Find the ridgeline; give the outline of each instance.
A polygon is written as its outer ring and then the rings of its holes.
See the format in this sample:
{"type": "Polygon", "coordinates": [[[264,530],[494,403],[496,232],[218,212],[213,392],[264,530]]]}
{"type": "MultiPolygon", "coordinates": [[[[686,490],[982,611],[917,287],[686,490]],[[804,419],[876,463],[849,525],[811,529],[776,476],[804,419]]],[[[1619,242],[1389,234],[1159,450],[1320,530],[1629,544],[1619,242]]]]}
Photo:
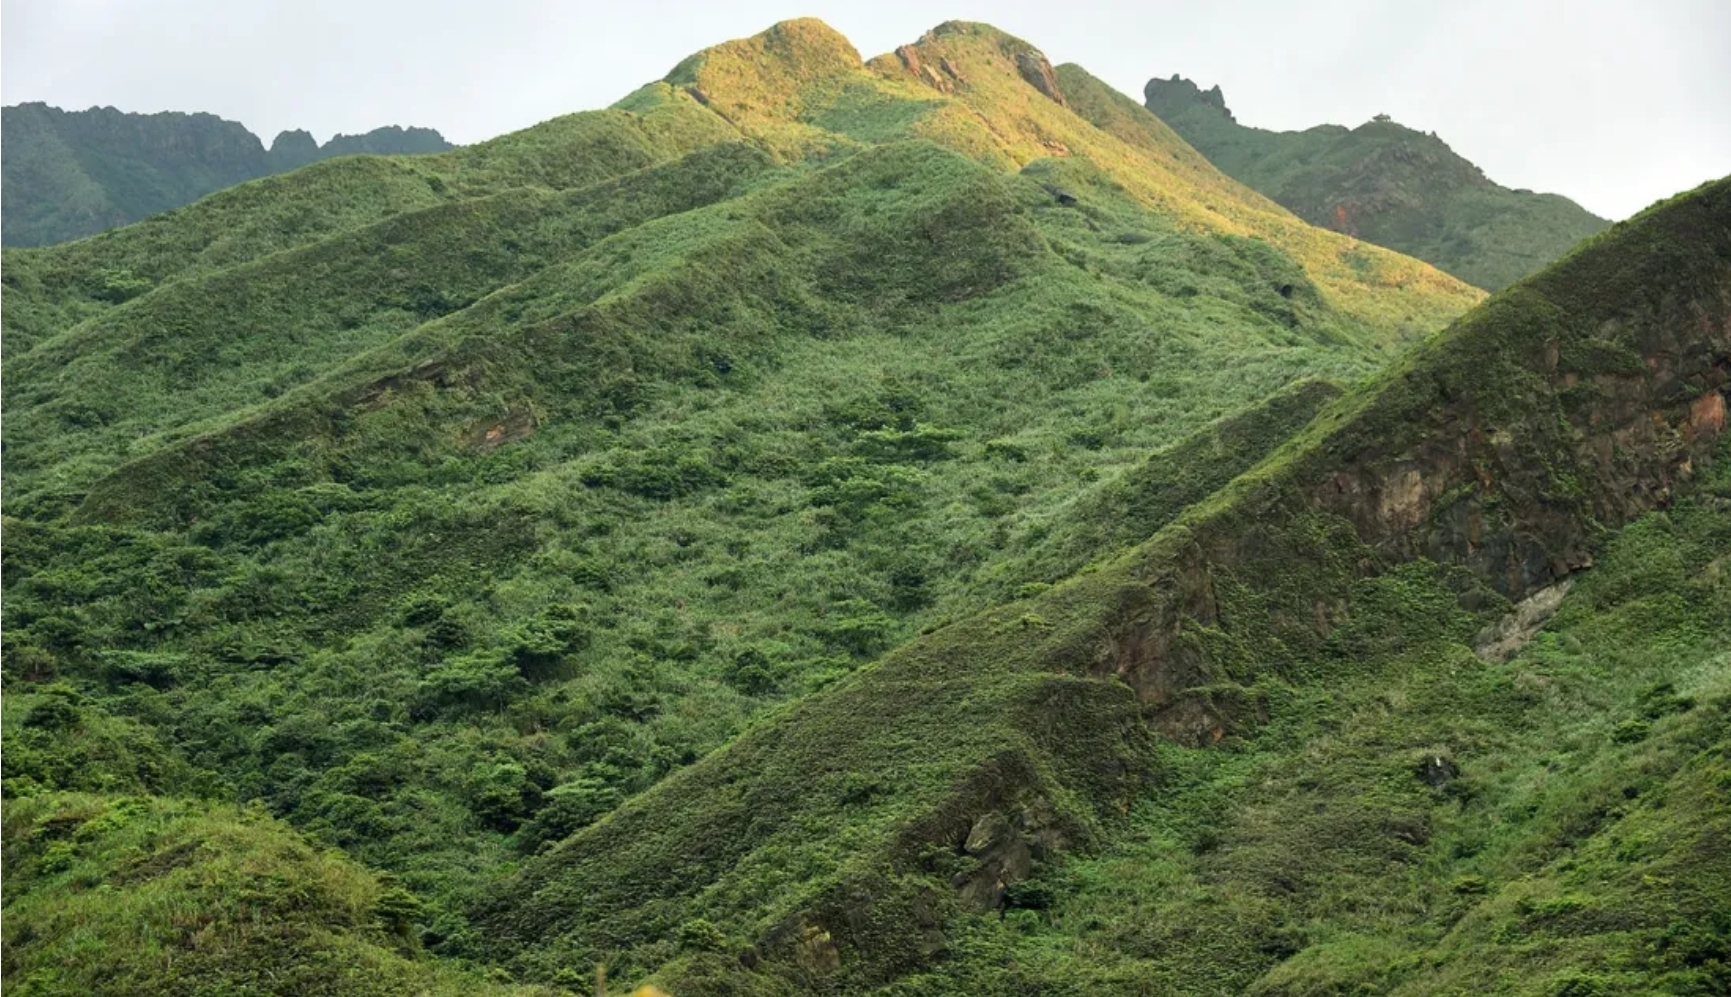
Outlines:
{"type": "Polygon", "coordinates": [[[403,155],[445,151],[452,147],[436,130],[384,126],[362,135],[336,135],[321,146],[305,130],[282,131],[268,148],[241,124],[203,113],[131,114],[108,107],[69,112],[38,102],[0,108],[0,147],[4,147],[0,240],[6,246],[40,246],[85,237],[185,205],[216,190],[332,157],[361,154],[403,155]]]}
{"type": "Polygon", "coordinates": [[[1410,129],[1382,115],[1355,128],[1327,124],[1297,132],[1276,132],[1238,124],[1218,86],[1205,91],[1176,74],[1170,80],[1150,79],[1145,90],[1145,105],[1224,172],[1271,198],[1312,224],[1349,234],[1424,260],[1476,286],[1496,291],[1552,262],[1579,241],[1602,230],[1608,223],[1563,196],[1501,187],[1435,135],[1410,129]]]}

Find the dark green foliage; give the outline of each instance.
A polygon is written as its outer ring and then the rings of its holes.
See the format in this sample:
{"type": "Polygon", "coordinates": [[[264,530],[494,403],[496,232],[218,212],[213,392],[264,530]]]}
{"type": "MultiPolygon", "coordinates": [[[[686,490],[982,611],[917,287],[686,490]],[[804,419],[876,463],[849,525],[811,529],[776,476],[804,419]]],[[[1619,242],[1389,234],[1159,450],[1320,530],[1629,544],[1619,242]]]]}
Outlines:
{"type": "Polygon", "coordinates": [[[453,148],[435,130],[390,126],[357,136],[337,135],[320,147],[305,131],[279,135],[269,151],[240,124],[202,113],[125,114],[110,107],[68,112],[38,102],[4,107],[4,233],[0,238],[6,246],[46,245],[92,235],[179,207],[226,187],[335,156],[362,154],[393,155],[436,153],[453,148]]]}
{"type": "Polygon", "coordinates": [[[1256,406],[1213,423],[1083,496],[1060,520],[1035,524],[1029,530],[1029,553],[1002,563],[990,579],[993,585],[1017,595],[1038,594],[1027,585],[1063,580],[1094,559],[1111,556],[1143,538],[1153,535],[1184,511],[1260,461],[1307,423],[1323,405],[1339,396],[1342,389],[1328,381],[1303,381],[1273,394],[1256,406]]]}
{"type": "MultiPolygon", "coordinates": [[[[1465,643],[1508,604],[1475,580],[1471,548],[1457,565],[1407,557],[1365,574],[1383,555],[1346,515],[1282,500],[1303,481],[1330,482],[1346,452],[1365,462],[1400,446],[1423,450],[1427,420],[1408,411],[1426,391],[1475,398],[1485,417],[1534,428],[1536,461],[1551,453],[1540,394],[1513,405],[1494,388],[1543,366],[1495,303],[1360,393],[1344,399],[1238,483],[1189,509],[1132,557],[915,641],[666,782],[535,862],[482,908],[482,924],[525,970],[622,949],[621,964],[648,969],[667,957],[656,943],[681,915],[755,925],[790,983],[815,974],[840,991],[869,990],[905,973],[908,992],[1019,992],[1086,979],[1107,990],[1135,982],[1177,992],[1343,993],[1479,972],[1483,964],[1445,940],[1461,912],[1428,896],[1483,896],[1492,887],[1455,888],[1469,874],[1514,883],[1602,833],[1613,779],[1629,785],[1629,750],[1656,749],[1645,779],[1694,781],[1688,760],[1724,736],[1720,706],[1661,749],[1646,711],[1671,709],[1653,675],[1712,666],[1726,639],[1723,583],[1695,581],[1731,546],[1718,490],[1728,463],[1687,510],[1689,547],[1654,548],[1643,538],[1662,517],[1642,521],[1598,565],[1554,625],[1595,627],[1595,656],[1569,673],[1584,684],[1566,706],[1475,658],[1465,643]],[[1041,687],[1033,713],[992,695],[1089,667],[1124,633],[1118,621],[1146,619],[1200,567],[1184,558],[1193,543],[1220,550],[1205,602],[1176,645],[1207,667],[1188,694],[1241,733],[1226,752],[1085,739],[1128,730],[1082,691],[1124,694],[1118,684],[1078,678],[1073,696],[1041,687]],[[1155,853],[1123,864],[1162,871],[1122,892],[1110,873],[1071,869],[1072,897],[1100,896],[1099,906],[1072,928],[1047,928],[1018,898],[998,922],[969,917],[966,886],[990,851],[989,821],[1014,812],[1030,827],[1065,826],[1073,842],[1106,832],[1119,841],[1140,840],[1113,820],[1101,771],[1154,771],[1155,853]],[[1581,724],[1590,761],[1580,780],[1541,789],[1531,824],[1502,809],[1544,784],[1541,746],[1581,724]],[[1648,610],[1640,617],[1577,612],[1622,589],[1648,610]],[[1640,717],[1631,725],[1593,705],[1612,688],[1640,717]],[[832,794],[806,789],[833,765],[848,773],[832,794]],[[1622,667],[1656,640],[1676,656],[1622,667]],[[910,955],[936,945],[950,957],[928,969],[910,955]],[[1438,947],[1429,966],[1402,953],[1415,945],[1438,947]],[[1310,622],[1338,600],[1334,627],[1310,622]],[[1045,734],[1033,754],[1016,754],[1034,731],[1045,734]],[[1126,917],[1136,904],[1160,911],[1150,918],[1126,917]],[[917,744],[920,764],[895,753],[917,744]]],[[[1667,262],[1669,287],[1710,295],[1728,233],[1714,228],[1727,187],[1720,183],[1601,241],[1575,263],[1535,281],[1546,296],[1502,304],[1543,315],[1572,308],[1581,328],[1604,328],[1596,308],[1652,317],[1647,297],[1604,298],[1592,272],[1623,246],[1706,225],[1690,265],[1667,262]]],[[[1679,899],[1637,878],[1628,904],[1658,903],[1661,921],[1723,900],[1723,877],[1703,878],[1702,893],[1679,899]]],[[[1515,931],[1545,934],[1594,908],[1569,897],[1534,898],[1515,931]]],[[[1710,809],[1663,812],[1685,856],[1715,838],[1723,817],[1710,809]]],[[[1592,973],[1593,944],[1553,954],[1555,973],[1592,973]]],[[[1569,465],[1499,465],[1520,490],[1569,465]]],[[[1658,260],[1621,256],[1631,283],[1658,260]]],[[[1626,334],[1661,341],[1674,327],[1661,323],[1626,334]]],[[[1638,863],[1646,843],[1616,853],[1638,863]]]]}
{"type": "MultiPolygon", "coordinates": [[[[1447,807],[1505,806],[1486,753],[1527,764],[1554,731],[1537,728],[1507,752],[1471,723],[1508,691],[1458,646],[1508,601],[1465,566],[1373,550],[1343,513],[1249,504],[1246,490],[1329,464],[1327,445],[1411,446],[1439,392],[1531,387],[1484,410],[1550,413],[1525,360],[1573,299],[1539,281],[1383,375],[1388,356],[1475,297],[1427,267],[1347,243],[1270,211],[1083,75],[1060,74],[1084,120],[1011,68],[1026,45],[983,26],[950,24],[919,43],[971,85],[934,89],[897,57],[862,68],[843,39],[812,21],[708,52],[614,107],[432,157],[337,159],[228,190],[168,215],[71,245],[6,253],[5,678],[7,833],[144,795],[140,835],[86,850],[43,834],[7,857],[8,978],[72,990],[383,993],[472,986],[464,961],[578,990],[597,961],[620,983],[652,974],[682,995],[895,989],[1006,992],[1183,979],[1230,993],[1279,961],[1391,923],[1359,917],[1335,887],[1381,896],[1481,878],[1448,898],[1501,896],[1516,868],[1431,867],[1447,807]],[[1208,665],[1180,691],[1224,723],[1218,750],[1179,748],[1150,734],[1163,717],[1107,671],[1190,541],[1241,517],[1256,567],[1221,571],[1209,600],[1226,615],[1187,621],[1176,653],[1208,665]],[[1152,870],[1215,869],[1220,892],[1172,879],[1114,893],[1112,861],[1158,839],[1152,870]],[[158,887],[107,866],[161,854],[179,878],[158,887]],[[1352,608],[1327,634],[1314,629],[1318,591],[1352,608]],[[1335,782],[1304,770],[1310,749],[1343,759],[1335,782]],[[68,941],[48,929],[63,906],[91,930],[68,941]],[[1249,796],[1271,786],[1326,790],[1326,797],[1249,796]],[[1424,707],[1378,713],[1384,687],[1424,707]]],[[[1658,751],[1716,702],[1713,692],[1655,662],[1580,701],[1619,704],[1593,736],[1606,751],[1658,751]],[[1612,720],[1647,723],[1642,739],[1619,745],[1612,720]]],[[[1650,625],[1718,639],[1676,587],[1701,574],[1699,550],[1630,543],[1657,553],[1570,597],[1592,620],[1646,594],[1650,625]]],[[[1559,510],[1579,510],[1598,481],[1566,480],[1568,434],[1535,422],[1518,456],[1559,510]]],[[[1607,297],[1713,286],[1694,253],[1674,249],[1666,275],[1582,259],[1607,297]]],[[[1627,371],[1628,336],[1597,320],[1562,338],[1557,363],[1597,374],[1627,371]]],[[[1545,816],[1546,833],[1591,839],[1597,806],[1545,816]]],[[[1521,907],[1516,931],[1569,923],[1583,907],[1521,907]]]]}
{"type": "Polygon", "coordinates": [[[1272,132],[1240,125],[1227,108],[1218,86],[1206,92],[1176,75],[1170,80],[1153,79],[1146,85],[1146,106],[1222,171],[1261,192],[1312,224],[1344,232],[1425,260],[1477,286],[1495,291],[1541,268],[1608,224],[1562,196],[1501,188],[1436,137],[1382,119],[1351,129],[1329,124],[1299,132],[1272,132]]]}

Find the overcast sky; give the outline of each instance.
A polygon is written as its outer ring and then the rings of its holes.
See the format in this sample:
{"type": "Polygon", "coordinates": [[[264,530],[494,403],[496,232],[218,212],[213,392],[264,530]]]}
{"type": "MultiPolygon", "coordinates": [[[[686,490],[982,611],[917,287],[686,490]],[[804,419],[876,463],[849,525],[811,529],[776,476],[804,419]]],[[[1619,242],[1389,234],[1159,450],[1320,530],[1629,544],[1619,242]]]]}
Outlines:
{"type": "Polygon", "coordinates": [[[109,104],[126,111],[202,110],[240,121],[269,142],[278,130],[302,126],[319,138],[391,124],[434,126],[455,142],[474,142],[571,111],[601,107],[665,73],[689,52],[797,16],[819,16],[848,36],[866,57],[890,50],[945,19],[986,20],[1035,44],[1054,62],[1076,62],[1137,99],[1147,78],[1181,73],[1206,87],[1218,83],[1241,123],[1286,130],[1327,122],[1355,125],[1383,111],[1411,127],[1435,132],[1502,184],[1564,193],[1599,214],[1618,219],[1677,191],[1731,172],[1731,0],[1323,0],[1163,1],[802,0],[556,2],[547,0],[2,0],[0,98],[6,103],[40,100],[70,109],[109,104]]]}

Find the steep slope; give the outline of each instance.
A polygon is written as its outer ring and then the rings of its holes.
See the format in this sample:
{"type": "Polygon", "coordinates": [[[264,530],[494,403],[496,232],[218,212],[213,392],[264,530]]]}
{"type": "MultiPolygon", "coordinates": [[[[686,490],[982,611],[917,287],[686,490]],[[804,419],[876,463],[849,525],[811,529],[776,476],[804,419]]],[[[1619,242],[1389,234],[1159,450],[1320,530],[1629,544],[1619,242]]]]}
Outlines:
{"type": "MultiPolygon", "coordinates": [[[[1003,795],[974,765],[985,751],[1034,799],[1045,841],[1099,841],[1144,782],[1149,740],[1133,697],[1096,681],[1028,667],[1092,642],[1093,623],[1047,627],[1035,614],[941,630],[1014,592],[1058,580],[1102,546],[1134,542],[1280,442],[1318,406],[1481,298],[1428,266],[1312,228],[1211,168],[1144,109],[983,25],[947,25],[900,54],[863,63],[839,35],[805,20],[700,54],[615,106],[435,156],[338,159],[236,187],[143,223],[60,247],[6,251],[5,675],[10,695],[70,684],[84,717],[7,768],[7,807],[52,807],[61,794],[146,794],[221,826],[240,802],[265,806],[274,840],[305,838],[395,877],[419,903],[408,934],[442,959],[495,959],[523,925],[471,921],[476,898],[505,872],[586,827],[641,827],[618,810],[669,778],[708,793],[705,771],[727,770],[771,788],[760,814],[792,813],[783,852],[673,824],[666,839],[703,845],[668,870],[653,834],[618,846],[632,877],[597,885],[589,902],[630,955],[615,969],[652,968],[676,953],[663,927],[706,947],[803,908],[811,892],[734,878],[707,929],[677,889],[726,864],[842,883],[810,843],[820,824],[803,761],[855,740],[902,774],[830,772],[822,790],[870,817],[834,841],[867,876],[892,868],[961,772],[987,801],[1003,795]],[[864,704],[850,675],[924,630],[941,633],[892,659],[948,668],[931,648],[1006,646],[999,671],[956,673],[915,738],[896,724],[926,678],[864,704]],[[775,717],[827,716],[843,727],[785,727],[775,717]],[[1184,474],[1188,454],[1222,456],[1224,467],[1184,474]],[[159,773],[123,746],[159,744],[159,773]],[[82,759],[114,762],[117,782],[94,778],[82,759]],[[1086,743],[1096,761],[1077,765],[1064,745],[1086,743]]],[[[83,881],[77,874],[8,897],[26,927],[83,881]]],[[[561,987],[590,947],[553,945],[521,965],[561,987]]],[[[378,977],[330,986],[413,989],[419,965],[380,958],[378,977]]],[[[44,936],[21,931],[19,965],[55,958],[44,936]]],[[[358,920],[326,949],[390,942],[358,920]]],[[[1085,585],[1046,596],[1097,604],[1085,585]]]]}
{"type": "Polygon", "coordinates": [[[1176,75],[1171,80],[1150,79],[1145,91],[1146,106],[1224,172],[1265,194],[1313,224],[1349,234],[1432,263],[1474,285],[1495,291],[1551,262],[1577,242],[1609,224],[1562,196],[1500,187],[1435,136],[1381,118],[1352,129],[1330,124],[1298,132],[1274,132],[1238,124],[1217,86],[1207,91],[1176,75]]]}
{"type": "Polygon", "coordinates": [[[819,692],[535,860],[499,891],[482,921],[521,967],[539,974],[563,962],[603,959],[663,976],[693,993],[870,990],[950,955],[934,976],[904,991],[1024,992],[1098,973],[1035,943],[1035,968],[1021,970],[1015,933],[993,935],[967,912],[1045,908],[1058,901],[1036,872],[1060,867],[1066,850],[1094,847],[1145,786],[1178,808],[1148,815],[1155,826],[1195,827],[1197,804],[1234,819],[1193,855],[1237,845],[1223,871],[1211,859],[1173,873],[1255,892],[1224,907],[1195,888],[1166,901],[1158,883],[1132,898],[1106,880],[1082,891],[1098,939],[1102,905],[1116,898],[1156,924],[1213,926],[1202,950],[1180,930],[1158,927],[1116,984],[1162,981],[1184,993],[1250,984],[1314,933],[1327,943],[1257,984],[1264,993],[1323,993],[1411,980],[1420,992],[1521,966],[1518,948],[1486,964],[1474,946],[1512,909],[1528,934],[1600,909],[1546,948],[1540,964],[1556,984],[1653,983],[1668,966],[1667,943],[1690,986],[1711,986],[1731,925],[1675,928],[1723,909],[1731,889],[1711,858],[1731,827],[1722,787],[1680,813],[1623,809],[1629,826],[1598,839],[1606,813],[1584,813],[1618,779],[1677,793],[1725,782],[1728,553],[1723,467],[1679,524],[1647,521],[1564,613],[1580,631],[1609,639],[1584,655],[1577,644],[1560,700],[1574,722],[1598,695],[1649,713],[1577,746],[1578,782],[1551,795],[1504,783],[1488,810],[1437,811],[1463,767],[1489,773],[1566,724],[1535,703],[1504,712],[1507,737],[1484,743],[1470,708],[1442,707],[1434,691],[1393,682],[1401,668],[1483,700],[1510,688],[1509,671],[1488,671],[1464,644],[1480,626],[1529,598],[1544,598],[1591,564],[1613,529],[1669,502],[1724,451],[1726,390],[1731,385],[1731,179],[1653,209],[1457,322],[1398,367],[1336,403],[1282,450],[1126,556],[1025,602],[1011,604],[918,639],[833,690],[819,692]],[[1272,749],[1193,800],[1172,765],[1207,763],[1153,748],[1149,729],[1179,744],[1205,745],[1267,726],[1272,749]],[[1583,841],[1583,859],[1616,854],[1641,869],[1595,887],[1599,900],[1569,893],[1591,879],[1557,863],[1557,842],[1583,841]],[[1232,779],[1291,771],[1293,756],[1340,768],[1306,776],[1298,800],[1232,779]],[[1497,807],[1529,800],[1561,811],[1518,832],[1489,838],[1497,807]],[[1431,916],[1426,897],[1500,892],[1496,903],[1449,935],[1467,904],[1431,916]],[[1412,908],[1377,909],[1384,882],[1418,877],[1412,908]],[[1337,735],[1337,725],[1377,704],[1408,719],[1337,735]],[[1474,835],[1498,848],[1479,865],[1440,862],[1474,835]],[[1645,739],[1653,720],[1684,713],[1645,754],[1612,747],[1645,739]],[[1622,676],[1614,666],[1658,638],[1671,650],[1622,676]],[[1421,938],[1440,946],[1430,970],[1403,952],[1421,938]],[[1636,961],[1601,962],[1608,938],[1636,961]],[[1459,837],[1433,838],[1433,821],[1459,828],[1459,837]],[[1348,842],[1339,857],[1320,857],[1322,842],[1348,842]],[[1444,872],[1478,870],[1476,880],[1446,881],[1444,872]]]}
{"type": "Polygon", "coordinates": [[[128,114],[109,107],[68,112],[39,102],[0,108],[0,147],[4,147],[0,242],[8,246],[45,245],[87,236],[178,207],[223,188],[330,157],[365,153],[390,155],[439,152],[452,148],[435,130],[390,126],[357,136],[337,135],[321,147],[305,131],[283,132],[267,151],[258,138],[240,124],[203,113],[128,114]]]}

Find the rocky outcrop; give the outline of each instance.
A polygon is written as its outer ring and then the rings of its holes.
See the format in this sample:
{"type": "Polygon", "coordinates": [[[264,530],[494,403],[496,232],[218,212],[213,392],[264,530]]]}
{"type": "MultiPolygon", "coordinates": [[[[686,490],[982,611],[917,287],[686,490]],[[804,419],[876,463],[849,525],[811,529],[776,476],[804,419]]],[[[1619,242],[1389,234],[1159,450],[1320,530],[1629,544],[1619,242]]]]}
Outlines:
{"type": "Polygon", "coordinates": [[[1512,611],[1483,630],[1475,641],[1475,653],[1483,660],[1495,663],[1506,661],[1528,642],[1558,610],[1574,583],[1574,578],[1567,578],[1558,583],[1539,590],[1519,602],[1512,611]]]}
{"type": "Polygon", "coordinates": [[[1059,84],[1055,71],[1044,55],[1036,50],[1029,49],[1016,52],[1014,58],[1018,73],[1023,79],[1045,96],[1057,103],[1067,107],[1068,103],[1059,84]]]}
{"type": "Polygon", "coordinates": [[[902,45],[895,50],[895,54],[906,70],[917,78],[943,93],[953,93],[961,79],[947,59],[940,59],[937,66],[923,62],[917,47],[913,45],[902,45]]]}
{"type": "Polygon", "coordinates": [[[320,156],[319,145],[310,133],[301,129],[281,131],[272,142],[269,152],[270,157],[277,169],[291,169],[316,161],[320,156]]]}
{"type": "Polygon", "coordinates": [[[1226,104],[1222,89],[1218,84],[1205,91],[1194,82],[1175,73],[1169,80],[1150,79],[1144,89],[1145,106],[1159,114],[1162,108],[1198,105],[1215,109],[1228,121],[1237,122],[1226,104]]]}

